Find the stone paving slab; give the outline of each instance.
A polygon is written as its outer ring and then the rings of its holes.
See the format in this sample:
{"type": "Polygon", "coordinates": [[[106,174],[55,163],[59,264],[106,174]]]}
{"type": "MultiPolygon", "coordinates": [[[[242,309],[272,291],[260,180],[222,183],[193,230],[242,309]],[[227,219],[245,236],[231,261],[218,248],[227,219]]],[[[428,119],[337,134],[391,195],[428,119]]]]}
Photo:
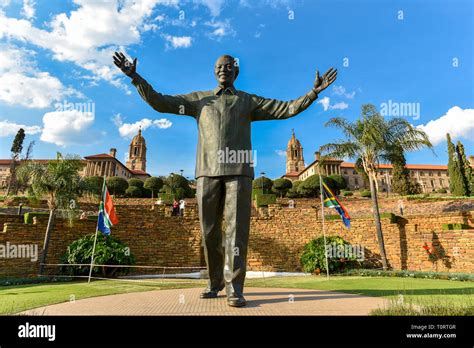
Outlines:
{"type": "Polygon", "coordinates": [[[271,288],[258,288],[248,287],[245,292],[247,306],[243,308],[231,308],[226,303],[225,292],[221,292],[219,297],[215,299],[200,299],[199,295],[203,288],[173,289],[120,294],[96,297],[42,307],[26,311],[20,314],[33,315],[123,315],[131,316],[136,315],[253,315],[357,315],[368,315],[371,310],[385,306],[388,300],[381,298],[364,296],[330,291],[297,289],[271,288]]]}

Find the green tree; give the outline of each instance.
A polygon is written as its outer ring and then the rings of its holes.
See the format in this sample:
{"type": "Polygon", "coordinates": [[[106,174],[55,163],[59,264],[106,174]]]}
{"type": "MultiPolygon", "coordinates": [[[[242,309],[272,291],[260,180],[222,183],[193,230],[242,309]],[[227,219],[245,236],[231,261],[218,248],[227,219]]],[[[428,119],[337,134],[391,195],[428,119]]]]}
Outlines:
{"type": "Polygon", "coordinates": [[[82,186],[82,190],[87,193],[98,196],[100,196],[102,192],[104,178],[101,176],[91,176],[83,179],[82,186]]]}
{"type": "Polygon", "coordinates": [[[164,180],[164,182],[167,190],[166,193],[174,195],[175,199],[190,198],[194,197],[194,193],[189,185],[189,181],[185,177],[178,174],[173,173],[164,180]]]}
{"type": "Polygon", "coordinates": [[[391,189],[392,191],[401,195],[411,195],[415,194],[420,193],[420,187],[417,183],[413,182],[410,178],[409,171],[406,167],[406,161],[405,156],[402,149],[398,146],[394,146],[394,148],[388,151],[387,155],[393,167],[392,176],[392,182],[391,189]]]}
{"type": "Polygon", "coordinates": [[[289,191],[288,189],[287,196],[289,198],[295,198],[299,197],[298,189],[302,181],[296,180],[292,182],[292,187],[289,191]]]}
{"type": "Polygon", "coordinates": [[[288,191],[288,190],[292,188],[292,182],[288,179],[284,178],[280,178],[273,181],[272,191],[276,193],[281,197],[285,196],[288,191]]]}
{"type": "Polygon", "coordinates": [[[387,121],[381,116],[374,106],[370,104],[362,105],[361,117],[352,123],[344,118],[333,118],[326,123],[327,126],[333,126],[341,129],[346,138],[336,143],[330,143],[322,146],[321,149],[326,152],[328,156],[340,158],[345,158],[360,159],[365,172],[368,176],[372,200],[372,205],[379,247],[383,268],[387,270],[388,264],[385,249],[377,196],[378,187],[377,182],[377,171],[380,161],[388,161],[388,152],[397,144],[404,151],[411,151],[426,147],[433,148],[426,134],[421,130],[414,127],[406,120],[402,118],[392,118],[387,121]]]}
{"type": "Polygon", "coordinates": [[[113,195],[124,195],[129,185],[126,179],[119,177],[115,176],[117,177],[111,177],[106,180],[106,183],[108,191],[113,195]]]}
{"type": "Polygon", "coordinates": [[[16,191],[15,187],[16,185],[16,168],[18,161],[19,163],[21,153],[23,149],[23,144],[25,136],[25,132],[23,128],[20,128],[17,133],[13,141],[11,148],[11,156],[12,162],[10,168],[10,175],[6,192],[7,197],[11,190],[16,191]]]}
{"type": "Polygon", "coordinates": [[[447,133],[448,159],[448,173],[450,180],[450,191],[452,195],[457,196],[466,196],[467,192],[465,181],[462,171],[462,164],[460,160],[459,161],[459,156],[455,146],[451,140],[449,133],[447,133]]]}
{"type": "Polygon", "coordinates": [[[135,198],[141,198],[143,193],[140,187],[131,185],[126,190],[126,192],[125,192],[128,197],[135,198]]]}
{"type": "Polygon", "coordinates": [[[273,181],[270,179],[264,176],[262,176],[255,179],[253,180],[252,184],[252,188],[262,190],[260,191],[261,193],[263,189],[263,193],[268,193],[270,192],[273,185],[273,181]]]}
{"type": "MultiPolygon", "coordinates": [[[[310,198],[315,197],[319,197],[320,193],[320,176],[317,174],[315,174],[310,176],[303,181],[301,183],[298,187],[298,192],[300,196],[310,198]]],[[[321,176],[324,182],[332,192],[337,191],[338,185],[336,181],[329,177],[325,176],[321,176]]]]}
{"type": "Polygon", "coordinates": [[[144,187],[144,182],[141,180],[136,178],[132,178],[128,180],[128,184],[130,186],[128,187],[133,186],[140,188],[140,189],[144,187]]]}
{"type": "Polygon", "coordinates": [[[164,183],[162,179],[158,177],[150,177],[145,180],[144,187],[145,188],[152,191],[152,198],[154,198],[156,192],[157,194],[161,189],[163,187],[164,183]]]}
{"type": "Polygon", "coordinates": [[[458,156],[458,161],[460,165],[460,168],[462,176],[463,185],[462,185],[464,192],[464,196],[469,196],[473,194],[472,187],[471,189],[472,181],[472,169],[469,162],[466,157],[463,144],[459,140],[457,143],[456,149],[458,156]]]}
{"type": "MultiPolygon", "coordinates": [[[[46,165],[35,162],[28,162],[28,169],[30,173],[32,191],[37,198],[46,197],[50,212],[45,234],[43,249],[41,256],[40,274],[42,273],[47,256],[49,243],[57,210],[62,210],[63,212],[70,213],[76,209],[77,198],[81,190],[81,178],[79,173],[84,165],[79,156],[64,156],[58,152],[56,160],[52,160],[46,165]]],[[[73,214],[67,214],[71,218],[73,214]]]]}
{"type": "Polygon", "coordinates": [[[344,177],[340,175],[331,175],[327,178],[335,182],[335,194],[339,195],[340,191],[346,189],[347,187],[347,183],[344,177]]]}

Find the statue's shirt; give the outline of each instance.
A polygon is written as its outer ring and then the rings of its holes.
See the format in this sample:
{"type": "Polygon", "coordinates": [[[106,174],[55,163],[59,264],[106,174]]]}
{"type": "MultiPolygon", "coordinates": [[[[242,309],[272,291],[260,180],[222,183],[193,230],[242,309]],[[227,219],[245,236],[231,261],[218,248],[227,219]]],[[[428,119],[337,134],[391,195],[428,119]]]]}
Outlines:
{"type": "Polygon", "coordinates": [[[142,98],[158,112],[191,116],[196,119],[198,127],[198,142],[195,174],[196,178],[203,176],[210,177],[232,175],[242,175],[254,178],[254,168],[250,159],[254,158],[251,146],[251,122],[256,121],[282,119],[293,117],[306,109],[318,97],[314,91],[292,101],[281,101],[261,97],[231,88],[223,89],[219,87],[209,91],[201,91],[180,95],[164,95],[155,91],[146,81],[137,74],[132,81],[142,98]]]}

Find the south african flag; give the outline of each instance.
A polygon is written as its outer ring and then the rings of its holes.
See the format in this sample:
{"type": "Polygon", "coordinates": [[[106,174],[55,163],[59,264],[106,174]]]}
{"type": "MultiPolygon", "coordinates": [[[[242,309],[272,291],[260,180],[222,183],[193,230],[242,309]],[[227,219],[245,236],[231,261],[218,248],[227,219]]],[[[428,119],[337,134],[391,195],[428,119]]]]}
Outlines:
{"type": "Polygon", "coordinates": [[[324,206],[331,208],[333,208],[338,212],[341,217],[344,224],[349,230],[350,226],[350,217],[347,211],[340,202],[337,198],[327,186],[324,182],[322,182],[323,188],[323,192],[324,206]]]}
{"type": "Polygon", "coordinates": [[[105,182],[105,177],[104,180],[102,193],[102,197],[99,209],[98,223],[97,228],[105,235],[110,235],[111,231],[110,228],[118,223],[118,219],[116,215],[114,206],[110,195],[108,192],[105,182]]]}

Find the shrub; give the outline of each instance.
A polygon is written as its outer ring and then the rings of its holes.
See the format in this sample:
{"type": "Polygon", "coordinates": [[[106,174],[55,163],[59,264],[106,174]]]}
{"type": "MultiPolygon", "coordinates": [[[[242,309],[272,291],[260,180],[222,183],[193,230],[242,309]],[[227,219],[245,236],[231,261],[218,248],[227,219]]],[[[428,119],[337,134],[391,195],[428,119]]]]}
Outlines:
{"type": "Polygon", "coordinates": [[[172,205],[174,200],[174,196],[171,194],[164,193],[160,193],[159,196],[159,198],[161,198],[163,204],[170,205],[172,205]]]}
{"type": "Polygon", "coordinates": [[[24,214],[24,223],[27,224],[32,224],[33,222],[33,218],[39,216],[49,216],[50,213],[48,212],[28,212],[24,214]]]}
{"type": "Polygon", "coordinates": [[[360,192],[360,196],[364,198],[370,198],[371,196],[371,192],[368,190],[364,190],[360,192]]]}
{"type": "Polygon", "coordinates": [[[32,196],[30,197],[28,197],[28,206],[31,207],[40,207],[42,201],[36,197],[32,196]]]}
{"type": "Polygon", "coordinates": [[[142,190],[139,188],[141,187],[133,186],[129,186],[126,191],[126,195],[127,197],[136,198],[140,198],[142,195],[142,190]]]}
{"type": "MultiPolygon", "coordinates": [[[[105,265],[131,265],[135,264],[135,258],[126,245],[116,238],[111,236],[105,236],[100,232],[97,237],[97,241],[94,259],[94,264],[105,265]]],[[[68,246],[67,251],[62,257],[62,263],[69,264],[91,264],[92,251],[95,234],[90,234],[73,242],[68,246]]],[[[106,277],[112,277],[117,274],[125,274],[129,272],[129,268],[123,267],[103,267],[95,266],[93,269],[93,275],[100,275],[106,277]]],[[[64,273],[71,275],[88,275],[90,267],[87,265],[85,266],[65,266],[60,270],[64,273]]]]}
{"type": "MultiPolygon", "coordinates": [[[[300,258],[300,261],[304,271],[308,273],[312,273],[317,269],[322,271],[326,271],[326,262],[324,241],[324,237],[320,237],[311,241],[304,246],[303,252],[300,258]]],[[[329,271],[338,271],[345,268],[352,268],[359,264],[354,257],[347,258],[329,257],[328,261],[329,271]]],[[[335,246],[338,248],[343,248],[351,245],[341,237],[337,236],[329,236],[325,238],[327,246],[335,246]]]]}
{"type": "Polygon", "coordinates": [[[437,190],[437,193],[446,194],[447,193],[447,189],[443,188],[441,188],[437,190]]]}
{"type": "Polygon", "coordinates": [[[342,193],[344,197],[352,196],[355,194],[351,191],[343,191],[342,193]]]}
{"type": "Polygon", "coordinates": [[[118,177],[112,177],[108,179],[107,178],[106,184],[109,192],[113,195],[124,195],[126,191],[129,186],[128,182],[124,178],[118,177]]]}
{"type": "Polygon", "coordinates": [[[132,178],[128,180],[128,183],[129,187],[136,187],[140,188],[140,189],[144,187],[144,182],[141,180],[136,178],[132,178]]]}
{"type": "Polygon", "coordinates": [[[275,204],[276,202],[276,195],[274,194],[264,194],[260,193],[255,195],[255,200],[257,207],[267,206],[270,204],[275,204]]]}

